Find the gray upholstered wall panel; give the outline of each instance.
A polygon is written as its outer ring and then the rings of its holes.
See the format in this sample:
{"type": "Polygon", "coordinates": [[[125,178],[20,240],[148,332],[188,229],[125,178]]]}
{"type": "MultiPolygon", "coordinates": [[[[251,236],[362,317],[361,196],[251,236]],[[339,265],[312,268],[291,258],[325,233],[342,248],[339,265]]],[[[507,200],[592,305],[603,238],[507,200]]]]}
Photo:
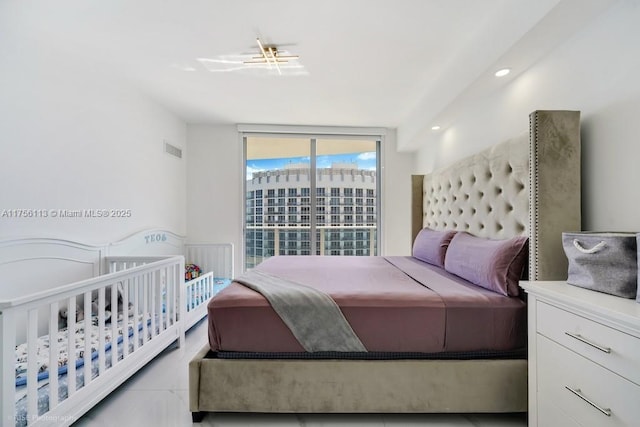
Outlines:
{"type": "Polygon", "coordinates": [[[581,162],[580,111],[534,111],[530,116],[530,159],[531,165],[530,224],[531,232],[529,245],[530,249],[529,280],[567,280],[567,260],[562,247],[561,235],[563,231],[581,231],[581,162]]]}

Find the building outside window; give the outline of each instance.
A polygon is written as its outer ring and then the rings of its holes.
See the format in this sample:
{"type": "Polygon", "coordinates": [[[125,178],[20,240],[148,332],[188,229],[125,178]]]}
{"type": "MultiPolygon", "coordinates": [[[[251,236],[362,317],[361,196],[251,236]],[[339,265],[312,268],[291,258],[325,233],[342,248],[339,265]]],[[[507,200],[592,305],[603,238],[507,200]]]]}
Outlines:
{"type": "Polygon", "coordinates": [[[378,162],[379,140],[348,141],[340,145],[331,140],[306,140],[307,151],[315,146],[315,171],[311,170],[310,158],[300,146],[306,144],[293,138],[278,140],[274,143],[274,138],[244,137],[246,150],[245,235],[245,268],[252,268],[267,257],[278,255],[369,256],[378,254],[378,220],[377,216],[378,190],[378,162]],[[275,148],[271,157],[266,149],[271,142],[275,148]],[[355,146],[354,151],[341,148],[355,146]]]}

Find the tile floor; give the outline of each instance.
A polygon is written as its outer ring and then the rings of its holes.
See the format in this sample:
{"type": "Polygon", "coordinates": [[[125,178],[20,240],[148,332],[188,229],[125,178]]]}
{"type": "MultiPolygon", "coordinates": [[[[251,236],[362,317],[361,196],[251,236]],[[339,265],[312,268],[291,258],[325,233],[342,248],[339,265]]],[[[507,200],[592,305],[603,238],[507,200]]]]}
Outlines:
{"type": "MultiPolygon", "coordinates": [[[[190,359],[206,342],[206,322],[200,322],[187,333],[186,344],[183,349],[172,346],[164,352],[76,422],[73,427],[103,426],[107,427],[142,427],[146,426],[163,427],[192,426],[191,415],[188,409],[188,385],[187,366],[190,359]]],[[[403,415],[399,414],[367,415],[297,414],[207,414],[201,423],[192,425],[204,427],[276,426],[289,427],[329,427],[346,426],[350,427],[371,426],[402,427],[417,426],[440,427],[525,427],[527,423],[525,414],[506,414],[500,415],[472,414],[468,415],[446,414],[403,415]]]]}

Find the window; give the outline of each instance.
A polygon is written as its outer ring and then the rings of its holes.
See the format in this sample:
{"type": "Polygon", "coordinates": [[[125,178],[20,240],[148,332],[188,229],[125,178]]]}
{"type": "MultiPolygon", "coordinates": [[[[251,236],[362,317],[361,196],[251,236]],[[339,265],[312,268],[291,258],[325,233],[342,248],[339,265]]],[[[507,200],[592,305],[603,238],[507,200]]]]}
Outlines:
{"type": "Polygon", "coordinates": [[[245,153],[245,235],[244,244],[245,268],[251,268],[267,257],[277,255],[376,255],[378,246],[377,231],[379,225],[377,219],[379,184],[377,179],[379,166],[380,138],[364,136],[340,136],[304,137],[297,134],[270,135],[243,133],[245,153]]]}

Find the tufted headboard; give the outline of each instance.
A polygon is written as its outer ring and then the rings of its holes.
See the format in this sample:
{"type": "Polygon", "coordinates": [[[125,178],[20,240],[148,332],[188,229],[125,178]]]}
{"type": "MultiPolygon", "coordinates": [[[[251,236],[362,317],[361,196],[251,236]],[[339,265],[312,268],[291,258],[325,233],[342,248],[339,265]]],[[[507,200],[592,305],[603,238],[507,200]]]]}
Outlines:
{"type": "Polygon", "coordinates": [[[580,146],[579,111],[534,111],[530,116],[530,128],[528,133],[504,142],[427,175],[414,175],[413,180],[413,192],[412,241],[422,227],[438,230],[462,230],[478,236],[496,239],[504,239],[519,235],[529,235],[529,280],[566,280],[567,265],[561,242],[561,231],[581,230],[580,181],[580,146]]]}

